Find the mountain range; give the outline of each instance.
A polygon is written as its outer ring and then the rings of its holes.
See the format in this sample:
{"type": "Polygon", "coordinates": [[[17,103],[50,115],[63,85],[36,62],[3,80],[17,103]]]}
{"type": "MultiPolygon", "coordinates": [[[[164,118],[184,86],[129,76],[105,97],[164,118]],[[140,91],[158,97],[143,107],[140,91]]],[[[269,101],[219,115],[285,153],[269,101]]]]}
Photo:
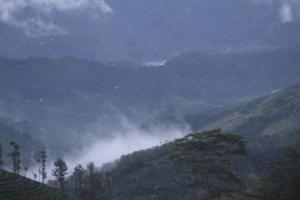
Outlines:
{"type": "MultiPolygon", "coordinates": [[[[80,149],[82,141],[86,141],[91,135],[102,138],[113,137],[112,132],[124,129],[121,120],[125,119],[142,129],[167,124],[185,124],[184,120],[185,116],[211,112],[215,110],[249,101],[260,96],[269,94],[289,85],[299,82],[300,64],[300,51],[298,47],[282,49],[254,52],[227,51],[213,54],[197,52],[184,53],[170,59],[160,66],[152,66],[126,62],[101,62],[69,57],[59,58],[0,59],[0,87],[1,119],[4,127],[12,127],[9,132],[4,128],[0,132],[20,143],[28,143],[23,141],[23,135],[17,132],[26,133],[35,145],[29,145],[28,154],[39,146],[45,145],[50,149],[54,150],[54,155],[61,155],[68,152],[72,152],[74,148],[80,149]],[[65,138],[73,138],[66,141],[65,138]]],[[[226,121],[226,127],[231,124],[226,121]]]]}
{"type": "Polygon", "coordinates": [[[218,0],[190,0],[184,1],[176,0],[150,0],[81,0],[79,5],[74,1],[69,2],[48,0],[41,3],[34,1],[22,1],[23,3],[14,0],[9,2],[1,1],[2,5],[0,12],[0,29],[1,33],[0,40],[0,56],[16,58],[33,57],[55,57],[70,56],[101,60],[131,60],[140,62],[164,60],[186,51],[204,51],[213,52],[228,49],[239,49],[245,51],[252,51],[270,49],[298,44],[300,40],[298,1],[268,0],[259,1],[255,0],[229,0],[225,2],[218,0]]]}

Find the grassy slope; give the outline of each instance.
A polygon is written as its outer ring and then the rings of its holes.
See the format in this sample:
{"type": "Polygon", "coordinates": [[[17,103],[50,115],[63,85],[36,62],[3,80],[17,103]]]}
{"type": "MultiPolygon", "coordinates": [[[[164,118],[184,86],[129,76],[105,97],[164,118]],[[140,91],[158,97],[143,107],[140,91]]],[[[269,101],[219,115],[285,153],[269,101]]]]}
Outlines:
{"type": "Polygon", "coordinates": [[[22,199],[39,200],[41,199],[46,200],[62,200],[62,196],[57,189],[48,186],[40,183],[21,176],[19,176],[3,170],[0,170],[0,199],[3,200],[24,200],[22,199]]]}

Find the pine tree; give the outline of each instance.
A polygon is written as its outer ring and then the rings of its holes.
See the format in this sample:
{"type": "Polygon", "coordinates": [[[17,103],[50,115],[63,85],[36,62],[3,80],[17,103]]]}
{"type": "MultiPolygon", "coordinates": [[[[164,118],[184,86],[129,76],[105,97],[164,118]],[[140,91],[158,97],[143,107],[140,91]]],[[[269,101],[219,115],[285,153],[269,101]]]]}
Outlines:
{"type": "Polygon", "coordinates": [[[79,200],[80,199],[81,191],[82,183],[82,179],[84,174],[84,170],[82,166],[83,165],[79,165],[75,167],[73,174],[75,178],[75,194],[76,200],[79,200]]]}
{"type": "Polygon", "coordinates": [[[94,186],[95,188],[94,182],[94,178],[95,166],[93,162],[89,162],[87,166],[88,173],[89,177],[89,187],[88,191],[89,195],[87,196],[89,196],[89,200],[90,200],[94,199],[95,195],[94,191],[95,192],[94,186]]]}
{"type": "Polygon", "coordinates": [[[2,153],[3,149],[2,151],[2,144],[0,140],[0,169],[2,169],[3,164],[2,155],[3,151],[2,153]]]}
{"type": "Polygon", "coordinates": [[[33,173],[33,177],[36,182],[37,179],[37,174],[35,173],[33,173]]]}
{"type": "Polygon", "coordinates": [[[101,172],[98,177],[99,178],[99,182],[98,187],[99,185],[100,190],[96,191],[98,192],[98,196],[97,197],[98,199],[107,200],[111,200],[111,196],[112,178],[112,173],[109,171],[105,172],[101,172]]]}
{"type": "Polygon", "coordinates": [[[107,193],[107,200],[111,200],[112,196],[112,190],[111,192],[112,188],[112,173],[110,172],[106,172],[105,175],[105,186],[107,193]]]}
{"type": "Polygon", "coordinates": [[[59,182],[61,191],[64,197],[66,197],[65,190],[65,176],[68,172],[67,173],[68,168],[67,165],[64,160],[60,159],[57,159],[54,163],[55,168],[52,171],[52,175],[56,177],[57,181],[59,182]]]}
{"type": "Polygon", "coordinates": [[[175,145],[176,153],[171,157],[179,163],[183,165],[190,170],[191,179],[189,186],[201,189],[201,199],[213,200],[214,199],[219,199],[224,196],[232,197],[232,194],[241,190],[242,186],[241,181],[232,169],[232,164],[234,157],[242,155],[246,155],[245,144],[241,136],[230,134],[223,134],[220,129],[211,131],[199,133],[192,133],[181,139],[175,140],[175,145]]]}
{"type": "Polygon", "coordinates": [[[45,149],[43,148],[37,153],[36,158],[37,163],[38,161],[39,169],[39,175],[41,176],[42,182],[43,183],[44,183],[47,177],[46,167],[47,157],[47,153],[45,149]]]}
{"type": "Polygon", "coordinates": [[[14,142],[10,142],[10,144],[13,148],[12,152],[9,154],[7,155],[12,158],[13,166],[13,171],[15,174],[19,174],[21,167],[21,161],[20,157],[21,155],[20,146],[14,142]]]}
{"type": "Polygon", "coordinates": [[[24,168],[24,176],[27,177],[27,175],[28,167],[26,165],[24,168]]]}

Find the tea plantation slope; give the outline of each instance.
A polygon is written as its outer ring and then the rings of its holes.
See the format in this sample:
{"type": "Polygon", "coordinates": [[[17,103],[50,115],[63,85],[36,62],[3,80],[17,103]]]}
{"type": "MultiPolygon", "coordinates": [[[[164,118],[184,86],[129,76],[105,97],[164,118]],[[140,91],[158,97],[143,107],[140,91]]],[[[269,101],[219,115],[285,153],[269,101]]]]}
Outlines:
{"type": "Polygon", "coordinates": [[[0,170],[0,199],[3,200],[38,200],[61,200],[64,198],[63,197],[57,189],[51,187],[21,176],[13,174],[9,172],[2,170],[0,170]]]}

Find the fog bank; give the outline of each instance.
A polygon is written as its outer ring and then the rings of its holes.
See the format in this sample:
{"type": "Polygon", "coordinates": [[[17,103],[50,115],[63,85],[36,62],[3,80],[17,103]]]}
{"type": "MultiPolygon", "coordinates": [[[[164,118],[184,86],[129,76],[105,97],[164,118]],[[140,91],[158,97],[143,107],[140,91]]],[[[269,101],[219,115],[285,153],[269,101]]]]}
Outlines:
{"type": "Polygon", "coordinates": [[[164,143],[175,139],[176,138],[181,137],[189,132],[189,127],[180,125],[181,126],[173,125],[156,125],[146,129],[139,126],[126,121],[126,123],[122,123],[123,128],[115,130],[111,130],[111,137],[105,138],[98,138],[96,137],[92,138],[90,144],[86,145],[80,153],[66,157],[69,166],[72,168],[78,164],[86,165],[90,161],[94,162],[97,167],[101,166],[105,163],[115,161],[123,155],[129,154],[136,151],[149,148],[160,145],[164,143]]]}

